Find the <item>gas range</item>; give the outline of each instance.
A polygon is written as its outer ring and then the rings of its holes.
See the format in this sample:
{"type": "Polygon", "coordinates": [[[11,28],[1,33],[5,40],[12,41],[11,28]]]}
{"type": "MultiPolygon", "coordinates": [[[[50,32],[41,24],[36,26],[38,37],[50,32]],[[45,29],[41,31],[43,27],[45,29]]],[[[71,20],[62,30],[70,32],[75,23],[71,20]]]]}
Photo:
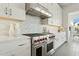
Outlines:
{"type": "Polygon", "coordinates": [[[48,41],[53,40],[50,38],[54,38],[56,36],[52,33],[30,33],[28,34],[24,34],[22,35],[29,36],[31,39],[31,55],[34,56],[41,56],[46,55],[47,51],[47,45],[48,41]]]}

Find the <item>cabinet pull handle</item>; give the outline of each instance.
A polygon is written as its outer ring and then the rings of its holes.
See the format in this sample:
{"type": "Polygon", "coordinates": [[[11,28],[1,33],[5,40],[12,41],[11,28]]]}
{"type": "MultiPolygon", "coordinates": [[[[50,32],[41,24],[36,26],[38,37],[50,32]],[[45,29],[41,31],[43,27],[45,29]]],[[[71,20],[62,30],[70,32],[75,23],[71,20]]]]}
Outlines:
{"type": "Polygon", "coordinates": [[[19,46],[23,46],[25,44],[19,44],[21,45],[17,45],[19,46]]]}
{"type": "Polygon", "coordinates": [[[6,7],[5,9],[5,13],[7,16],[8,12],[8,9],[6,7]]]}
{"type": "Polygon", "coordinates": [[[11,56],[15,56],[13,53],[11,56]]]}
{"type": "Polygon", "coordinates": [[[12,15],[12,9],[10,9],[10,15],[12,15]]]}

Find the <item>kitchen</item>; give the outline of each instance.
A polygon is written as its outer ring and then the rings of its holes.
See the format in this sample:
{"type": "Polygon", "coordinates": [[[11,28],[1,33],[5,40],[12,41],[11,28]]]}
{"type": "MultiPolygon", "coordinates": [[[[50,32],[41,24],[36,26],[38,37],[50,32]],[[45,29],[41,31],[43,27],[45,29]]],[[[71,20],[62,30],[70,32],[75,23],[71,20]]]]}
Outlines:
{"type": "Polygon", "coordinates": [[[65,26],[68,24],[64,22],[68,22],[62,17],[65,17],[66,19],[65,14],[67,17],[67,15],[64,11],[63,13],[63,9],[65,10],[67,9],[61,7],[63,6],[60,6],[64,4],[60,3],[3,3],[1,4],[0,2],[0,8],[1,6],[0,11],[1,11],[0,16],[0,32],[1,30],[0,35],[0,56],[52,56],[60,47],[61,49],[61,46],[68,42],[71,42],[66,39],[68,39],[67,35],[68,35],[67,27],[65,26]],[[64,12],[64,16],[63,14],[64,12]]]}

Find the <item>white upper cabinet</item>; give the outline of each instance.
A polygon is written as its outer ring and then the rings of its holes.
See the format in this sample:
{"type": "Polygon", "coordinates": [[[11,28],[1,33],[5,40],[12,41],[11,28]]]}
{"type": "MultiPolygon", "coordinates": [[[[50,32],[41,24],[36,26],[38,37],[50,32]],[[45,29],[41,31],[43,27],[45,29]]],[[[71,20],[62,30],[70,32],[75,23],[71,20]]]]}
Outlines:
{"type": "Polygon", "coordinates": [[[15,18],[19,20],[25,20],[25,4],[17,3],[18,4],[14,3],[10,3],[9,6],[9,15],[10,15],[15,18]],[[21,4],[21,5],[20,6],[20,4],[21,4]]]}
{"type": "Polygon", "coordinates": [[[58,4],[54,4],[55,9],[54,10],[54,16],[53,21],[54,19],[53,23],[56,25],[57,25],[61,26],[62,24],[62,9],[58,4]]]}
{"type": "MultiPolygon", "coordinates": [[[[46,22],[46,25],[48,23],[50,25],[54,25],[61,26],[62,24],[62,8],[56,3],[39,3],[46,8],[51,12],[52,16],[49,18],[48,19],[46,22]]],[[[45,23],[44,22],[44,24],[45,24],[45,23]]]]}
{"type": "Polygon", "coordinates": [[[0,3],[0,16],[8,16],[8,4],[4,3],[6,4],[3,3],[0,3]]]}
{"type": "Polygon", "coordinates": [[[23,3],[9,3],[9,5],[17,8],[25,10],[25,4],[23,3]]]}
{"type": "Polygon", "coordinates": [[[0,16],[1,16],[6,19],[6,18],[12,20],[10,19],[15,20],[21,20],[21,21],[25,20],[25,4],[17,3],[4,3],[0,4],[0,13],[1,11],[0,16]],[[3,16],[10,16],[5,18],[6,17],[3,16]]]}
{"type": "Polygon", "coordinates": [[[54,25],[61,26],[62,24],[62,9],[59,5],[55,3],[55,4],[50,5],[53,6],[51,8],[51,12],[53,16],[52,17],[47,20],[49,20],[49,24],[54,25]]]}

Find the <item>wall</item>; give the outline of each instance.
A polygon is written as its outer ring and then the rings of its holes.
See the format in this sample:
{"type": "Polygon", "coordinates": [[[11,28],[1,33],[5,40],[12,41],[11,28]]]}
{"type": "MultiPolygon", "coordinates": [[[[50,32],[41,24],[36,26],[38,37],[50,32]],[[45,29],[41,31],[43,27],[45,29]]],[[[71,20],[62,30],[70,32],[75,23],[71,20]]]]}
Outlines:
{"type": "Polygon", "coordinates": [[[40,21],[41,20],[40,17],[33,16],[27,15],[26,15],[26,19],[21,25],[21,33],[41,33],[42,31],[42,27],[40,21]]]}
{"type": "Polygon", "coordinates": [[[71,41],[72,41],[74,37],[72,36],[76,34],[77,34],[73,25],[73,20],[79,17],[79,11],[74,12],[70,13],[68,15],[68,26],[71,26],[71,31],[68,31],[68,40],[71,41]]]}
{"type": "Polygon", "coordinates": [[[63,22],[62,22],[66,32],[66,38],[68,42],[69,38],[69,29],[68,31],[69,26],[68,21],[68,16],[69,18],[68,14],[71,13],[79,11],[79,7],[78,9],[79,6],[77,5],[73,5],[69,6],[63,7],[63,22]]]}
{"type": "Polygon", "coordinates": [[[72,22],[73,24],[73,20],[78,18],[79,16],[79,11],[75,11],[77,12],[72,12],[68,14],[68,23],[69,25],[73,25],[72,22]]]}

